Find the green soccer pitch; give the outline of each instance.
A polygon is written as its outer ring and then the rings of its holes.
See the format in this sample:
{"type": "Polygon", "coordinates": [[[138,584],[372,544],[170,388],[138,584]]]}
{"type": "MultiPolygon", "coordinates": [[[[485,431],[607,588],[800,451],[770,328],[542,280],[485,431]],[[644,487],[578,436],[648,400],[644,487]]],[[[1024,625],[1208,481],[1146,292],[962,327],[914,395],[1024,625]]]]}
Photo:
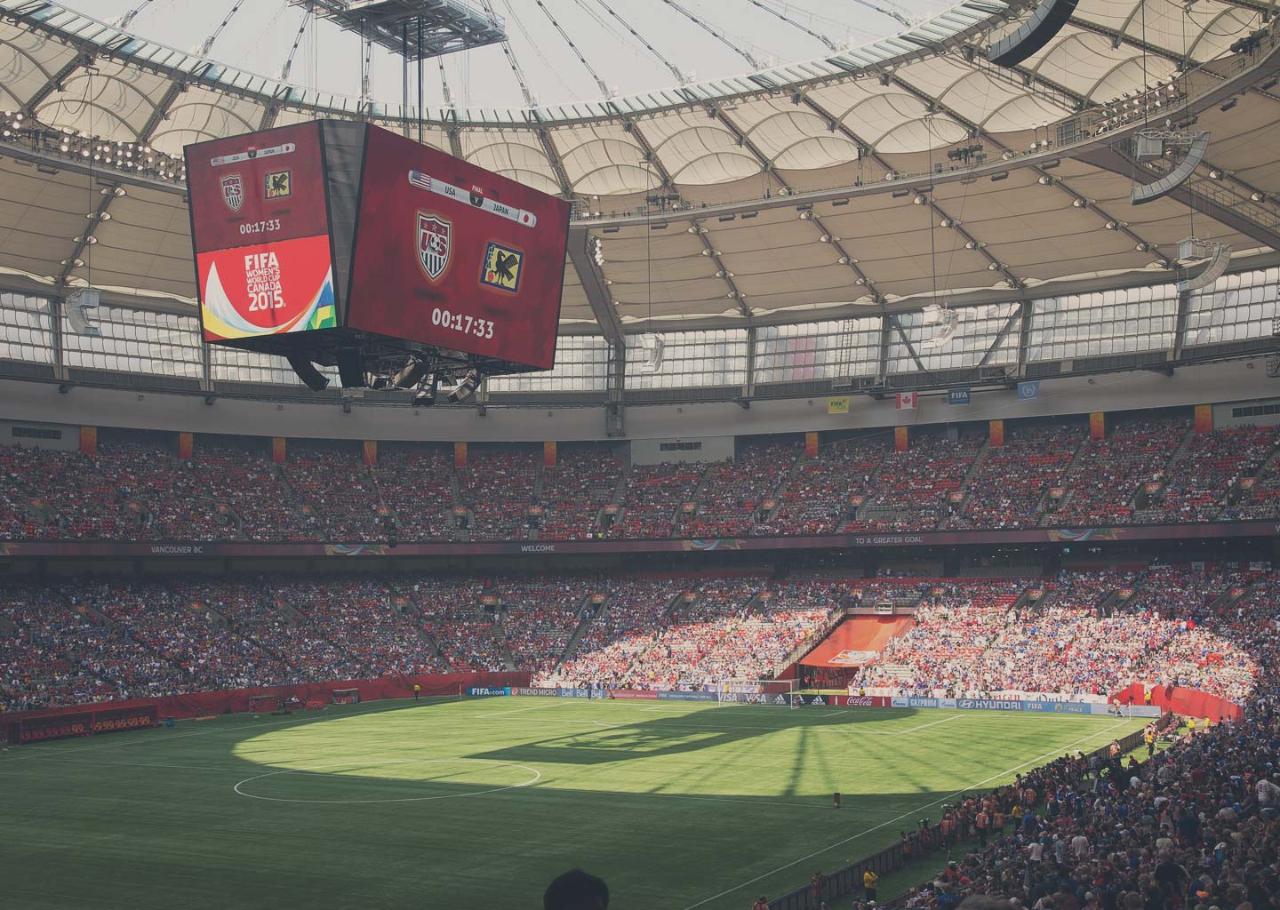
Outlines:
{"type": "Polygon", "coordinates": [[[982,712],[733,706],[672,702],[604,702],[546,697],[376,703],[285,717],[234,716],[160,729],[10,748],[0,758],[0,904],[16,908],[327,910],[331,908],[537,910],[547,882],[574,865],[605,877],[613,893],[612,910],[728,910],[801,886],[817,868],[826,871],[876,851],[965,791],[987,788],[1068,751],[1095,749],[1142,725],[1142,720],[982,712]],[[830,805],[835,789],[845,794],[844,809],[830,805]]]}

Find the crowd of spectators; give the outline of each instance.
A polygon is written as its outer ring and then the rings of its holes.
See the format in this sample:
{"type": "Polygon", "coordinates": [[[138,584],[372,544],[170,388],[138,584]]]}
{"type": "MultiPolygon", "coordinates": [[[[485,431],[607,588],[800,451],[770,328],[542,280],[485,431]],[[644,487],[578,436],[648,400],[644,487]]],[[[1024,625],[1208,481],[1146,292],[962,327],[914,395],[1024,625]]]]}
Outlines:
{"type": "Polygon", "coordinates": [[[178,459],[173,434],[114,431],[105,433],[96,454],[0,446],[0,539],[258,541],[362,543],[451,540],[559,540],[812,535],[848,532],[1081,526],[1280,517],[1280,428],[1247,426],[1194,434],[1186,416],[1120,417],[1107,438],[1093,441],[1075,421],[1010,423],[1004,446],[989,446],[985,432],[913,430],[909,449],[898,453],[889,434],[878,432],[823,443],[816,455],[806,455],[798,438],[740,439],[734,460],[626,466],[626,448],[613,442],[564,445],[554,466],[544,466],[542,450],[533,446],[471,446],[465,466],[455,466],[451,448],[437,444],[386,444],[369,467],[355,443],[298,441],[276,465],[265,439],[198,436],[190,459],[178,459]]]}
{"type": "Polygon", "coordinates": [[[1042,504],[1051,491],[1062,486],[1064,476],[1086,435],[1084,427],[1069,423],[1015,425],[1007,432],[1003,446],[989,450],[968,481],[962,506],[952,511],[946,525],[952,528],[1019,528],[1036,526],[1042,504]]]}
{"type": "Polygon", "coordinates": [[[953,497],[962,496],[965,479],[982,449],[986,438],[986,433],[957,433],[954,438],[941,434],[920,434],[905,451],[892,450],[886,453],[877,471],[863,492],[868,494],[852,519],[845,523],[844,530],[911,531],[937,527],[953,508],[953,497]]]}
{"type": "Polygon", "coordinates": [[[933,588],[916,611],[914,628],[890,642],[878,660],[863,668],[853,683],[871,694],[1020,699],[1047,696],[1072,700],[1104,700],[1130,682],[1184,686],[1236,701],[1250,693],[1260,668],[1232,635],[1222,631],[1222,610],[1246,594],[1263,573],[1234,567],[1151,566],[1136,577],[1122,570],[1063,573],[1052,583],[1030,588],[1021,579],[947,583],[933,588]]]}
{"type": "Polygon", "coordinates": [[[914,609],[914,625],[859,672],[853,683],[871,694],[913,694],[940,697],[1067,697],[1098,701],[1132,682],[1189,687],[1236,701],[1248,697],[1262,669],[1249,645],[1260,616],[1280,602],[1280,577],[1263,564],[1187,564],[1063,571],[1056,578],[862,579],[724,573],[675,576],[556,574],[497,576],[411,574],[385,579],[359,576],[214,579],[201,577],[13,583],[0,590],[0,701],[28,707],[145,695],[442,671],[523,669],[547,684],[601,683],[640,688],[701,688],[725,679],[765,679],[783,668],[801,644],[816,643],[845,608],[889,601],[914,609]]]}
{"type": "Polygon", "coordinates": [[[1226,498],[1241,478],[1254,477],[1274,449],[1277,440],[1274,428],[1246,426],[1216,430],[1193,435],[1181,455],[1174,459],[1159,490],[1153,494],[1142,517],[1146,520],[1165,523],[1192,522],[1213,520],[1222,514],[1226,498]]]}
{"type": "Polygon", "coordinates": [[[456,468],[461,505],[469,511],[468,537],[474,540],[510,540],[527,538],[533,522],[530,510],[535,503],[535,485],[538,474],[538,458],[542,454],[530,447],[497,447],[482,449],[478,447],[469,453],[467,465],[456,468]]]}
{"type": "Polygon", "coordinates": [[[543,468],[541,499],[544,510],[539,526],[539,538],[561,540],[594,539],[602,535],[600,519],[602,511],[612,501],[625,469],[624,457],[616,445],[577,444],[559,446],[555,466],[543,468]]]}
{"type": "MultiPolygon", "coordinates": [[[[645,586],[644,615],[657,617],[656,624],[633,625],[619,622],[612,640],[602,634],[589,639],[559,670],[534,677],[537,684],[578,686],[587,683],[639,689],[703,689],[731,679],[767,679],[779,672],[798,647],[826,630],[826,621],[841,604],[841,584],[821,581],[771,582],[757,575],[696,580],[679,592],[673,586],[650,583],[645,586]]],[[[610,609],[618,605],[618,595],[606,607],[610,609]]]]}
{"type": "Polygon", "coordinates": [[[453,513],[455,502],[453,487],[454,478],[453,453],[447,446],[427,444],[423,445],[389,445],[380,447],[378,461],[372,472],[398,540],[421,541],[450,539],[455,523],[453,513]]]}
{"type": "Polygon", "coordinates": [[[1256,692],[1247,699],[1242,720],[1177,734],[1178,721],[1166,718],[1159,725],[1177,738],[1173,745],[1140,764],[1114,747],[1105,758],[1065,757],[1023,775],[986,795],[973,796],[947,808],[943,826],[951,843],[973,835],[980,845],[961,860],[951,861],[931,882],[908,893],[902,905],[923,910],[949,910],[971,895],[999,896],[1008,908],[1111,910],[1150,910],[1156,908],[1262,910],[1280,905],[1280,707],[1275,694],[1280,684],[1280,602],[1274,576],[1258,581],[1247,610],[1220,617],[1219,632],[1232,631],[1233,641],[1257,666],[1256,692]]]}
{"type": "Polygon", "coordinates": [[[1041,523],[1059,526],[1092,526],[1133,523],[1134,501],[1142,484],[1159,484],[1164,480],[1166,467],[1190,430],[1190,422],[1184,417],[1138,417],[1119,421],[1107,437],[1099,440],[1089,439],[1075,458],[1064,480],[1064,496],[1054,509],[1043,518],[1041,523]]]}
{"type": "Polygon", "coordinates": [[[863,501],[870,495],[872,477],[892,443],[887,434],[878,434],[871,437],[835,442],[823,447],[815,458],[805,457],[780,493],[780,505],[774,517],[760,527],[761,533],[817,535],[834,533],[849,513],[854,500],[863,501]]]}
{"type": "Polygon", "coordinates": [[[321,539],[344,541],[379,541],[388,538],[386,519],[388,511],[383,505],[377,484],[353,445],[309,442],[294,445],[287,461],[281,466],[282,478],[293,505],[300,514],[313,539],[317,534],[321,539]]]}
{"type": "Polygon", "coordinates": [[[735,460],[710,464],[697,498],[695,512],[681,516],[676,530],[678,536],[699,538],[706,537],[743,537],[755,534],[758,522],[766,517],[765,505],[802,453],[802,448],[796,440],[744,441],[738,444],[735,460]]]}

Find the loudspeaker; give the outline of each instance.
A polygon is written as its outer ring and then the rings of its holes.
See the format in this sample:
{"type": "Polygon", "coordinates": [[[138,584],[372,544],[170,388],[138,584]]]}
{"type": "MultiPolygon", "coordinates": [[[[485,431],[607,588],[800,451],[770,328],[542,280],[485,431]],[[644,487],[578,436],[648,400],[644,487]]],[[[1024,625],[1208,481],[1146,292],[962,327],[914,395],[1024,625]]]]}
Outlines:
{"type": "Polygon", "coordinates": [[[337,351],[337,364],[341,381],[344,388],[362,388],[366,385],[365,378],[361,363],[359,350],[355,348],[342,348],[337,351]]]}
{"type": "Polygon", "coordinates": [[[1035,11],[1025,23],[1012,33],[997,41],[988,48],[987,57],[991,62],[1001,66],[1012,67],[1022,62],[1045,46],[1061,29],[1076,9],[1078,0],[1041,0],[1035,11]]]}
{"type": "Polygon", "coordinates": [[[297,376],[312,391],[324,391],[327,387],[330,381],[317,370],[313,364],[304,356],[299,354],[290,354],[286,358],[297,376]]]}

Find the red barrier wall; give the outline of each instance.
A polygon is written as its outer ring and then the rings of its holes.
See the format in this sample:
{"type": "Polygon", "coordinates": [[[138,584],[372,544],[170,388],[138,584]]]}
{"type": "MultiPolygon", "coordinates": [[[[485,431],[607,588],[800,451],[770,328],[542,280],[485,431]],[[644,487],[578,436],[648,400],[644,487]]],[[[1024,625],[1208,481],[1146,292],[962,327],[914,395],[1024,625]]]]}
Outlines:
{"type": "Polygon", "coordinates": [[[1225,719],[1238,720],[1244,715],[1241,707],[1225,699],[1197,690],[1173,686],[1154,686],[1149,689],[1142,683],[1134,683],[1112,696],[1123,704],[1144,704],[1146,692],[1151,691],[1151,704],[1165,710],[1184,715],[1207,718],[1215,722],[1220,722],[1225,719]]]}
{"type": "Polygon", "coordinates": [[[349,680],[282,686],[215,691],[146,699],[135,699],[86,705],[77,705],[0,715],[5,720],[21,720],[72,714],[82,714],[97,708],[114,707],[155,706],[160,717],[186,718],[249,711],[250,697],[266,695],[288,699],[294,695],[303,703],[315,698],[330,704],[334,689],[358,689],[361,701],[412,697],[414,683],[420,684],[422,696],[456,695],[464,688],[475,686],[488,687],[529,686],[529,672],[467,672],[383,678],[371,680],[349,680]]]}

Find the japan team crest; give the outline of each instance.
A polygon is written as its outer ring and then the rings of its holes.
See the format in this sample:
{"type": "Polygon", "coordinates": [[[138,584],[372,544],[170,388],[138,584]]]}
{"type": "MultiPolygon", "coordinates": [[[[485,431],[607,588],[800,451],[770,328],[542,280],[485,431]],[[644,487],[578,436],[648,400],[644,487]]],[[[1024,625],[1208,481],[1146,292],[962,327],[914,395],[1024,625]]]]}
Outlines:
{"type": "Polygon", "coordinates": [[[518,293],[524,253],[491,241],[487,247],[480,281],[484,284],[514,293],[518,293]]]}
{"type": "Polygon", "coordinates": [[[436,215],[419,212],[417,220],[417,245],[419,262],[427,276],[433,281],[438,280],[448,267],[451,255],[452,226],[450,222],[436,215]]]}
{"type": "Polygon", "coordinates": [[[245,196],[243,183],[240,173],[223,176],[220,183],[224,202],[232,212],[238,213],[244,204],[245,196]]]}

